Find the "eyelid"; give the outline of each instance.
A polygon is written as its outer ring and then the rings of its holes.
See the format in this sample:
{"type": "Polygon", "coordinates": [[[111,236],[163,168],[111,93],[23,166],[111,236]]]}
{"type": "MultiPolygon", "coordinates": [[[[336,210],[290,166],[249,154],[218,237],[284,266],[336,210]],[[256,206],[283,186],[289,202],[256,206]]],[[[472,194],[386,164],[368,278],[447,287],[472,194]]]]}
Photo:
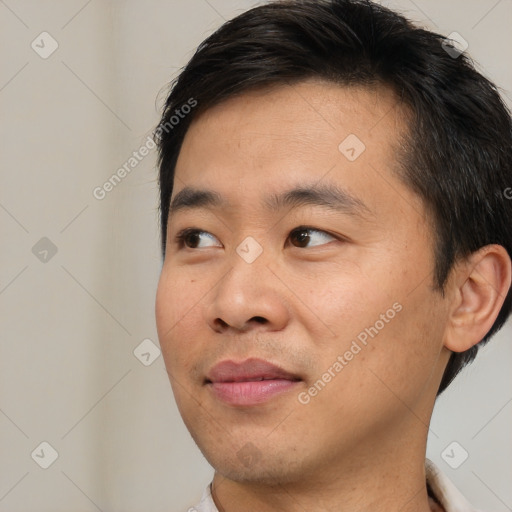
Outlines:
{"type": "Polygon", "coordinates": [[[325,234],[334,238],[337,236],[333,234],[326,230],[312,226],[306,225],[302,225],[295,228],[293,228],[290,232],[290,234],[299,231],[303,230],[304,231],[314,231],[319,232],[325,234]]]}

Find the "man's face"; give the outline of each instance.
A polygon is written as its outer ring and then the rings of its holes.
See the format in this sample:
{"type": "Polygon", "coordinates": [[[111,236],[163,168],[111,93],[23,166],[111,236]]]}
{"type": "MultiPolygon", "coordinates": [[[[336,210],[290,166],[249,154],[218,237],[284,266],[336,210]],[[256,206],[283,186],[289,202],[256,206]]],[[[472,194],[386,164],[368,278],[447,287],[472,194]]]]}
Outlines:
{"type": "Polygon", "coordinates": [[[172,201],[185,188],[212,192],[218,201],[189,194],[170,214],[167,236],[167,250],[157,294],[156,307],[158,334],[177,404],[186,424],[203,453],[218,472],[234,480],[279,483],[314,475],[323,478],[354,457],[362,465],[384,449],[399,451],[404,444],[424,441],[438,383],[447,360],[442,340],[447,320],[447,307],[432,286],[434,245],[422,202],[396,177],[398,143],[404,131],[403,112],[388,89],[354,89],[310,80],[299,84],[247,93],[208,110],[193,123],[187,133],[177,162],[172,201]],[[192,228],[181,242],[176,235],[192,228]]]}

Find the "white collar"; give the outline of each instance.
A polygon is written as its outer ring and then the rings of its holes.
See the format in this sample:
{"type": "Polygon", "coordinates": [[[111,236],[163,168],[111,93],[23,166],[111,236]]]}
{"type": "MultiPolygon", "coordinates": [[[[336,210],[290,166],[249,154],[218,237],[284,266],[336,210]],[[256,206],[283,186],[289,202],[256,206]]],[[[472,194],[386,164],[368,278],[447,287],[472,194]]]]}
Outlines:
{"type": "MultiPolygon", "coordinates": [[[[426,479],[433,493],[446,512],[479,512],[474,508],[472,507],[466,499],[449,479],[446,475],[445,476],[434,463],[428,459],[425,460],[426,479]]],[[[216,507],[212,510],[216,512],[216,507]]]]}
{"type": "MultiPolygon", "coordinates": [[[[425,462],[426,480],[434,495],[446,512],[479,512],[473,508],[449,479],[439,469],[432,461],[427,458],[425,462]]],[[[211,494],[210,485],[208,485],[204,491],[201,500],[196,506],[189,509],[188,512],[219,512],[213,501],[211,494]]]]}

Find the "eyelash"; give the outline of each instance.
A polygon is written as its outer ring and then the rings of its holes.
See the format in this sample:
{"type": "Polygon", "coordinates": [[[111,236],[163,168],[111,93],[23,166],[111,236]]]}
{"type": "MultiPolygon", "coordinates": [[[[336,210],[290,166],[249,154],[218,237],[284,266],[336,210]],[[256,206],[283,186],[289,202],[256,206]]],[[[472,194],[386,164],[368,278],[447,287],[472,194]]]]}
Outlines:
{"type": "MultiPolygon", "coordinates": [[[[189,235],[197,233],[201,234],[205,233],[210,234],[209,232],[199,229],[195,228],[186,228],[178,233],[175,237],[174,241],[178,245],[178,249],[182,249],[185,248],[185,240],[189,235]]],[[[348,239],[344,239],[338,236],[336,236],[326,231],[309,226],[300,226],[294,229],[288,234],[287,241],[292,233],[296,233],[302,231],[310,231],[322,233],[327,235],[339,241],[345,241],[348,239]]],[[[186,247],[188,249],[195,250],[196,248],[186,247]]]]}

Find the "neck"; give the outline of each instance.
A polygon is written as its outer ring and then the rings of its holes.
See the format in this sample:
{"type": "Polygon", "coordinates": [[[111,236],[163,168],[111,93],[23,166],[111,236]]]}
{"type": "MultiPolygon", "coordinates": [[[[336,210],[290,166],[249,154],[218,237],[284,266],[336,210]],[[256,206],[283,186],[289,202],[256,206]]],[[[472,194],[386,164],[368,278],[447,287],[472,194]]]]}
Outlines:
{"type": "Polygon", "coordinates": [[[212,484],[212,494],[219,512],[238,512],[242,510],[258,510],[258,512],[290,512],[298,510],[313,510],[317,512],[335,510],[342,512],[361,512],[371,510],[382,512],[431,512],[426,485],[424,468],[426,444],[426,428],[414,435],[403,433],[399,436],[394,436],[387,443],[384,435],[376,436],[370,446],[353,450],[349,453],[338,454],[335,461],[331,460],[315,466],[303,474],[300,479],[277,481],[271,485],[254,482],[237,482],[216,473],[212,484]]]}

